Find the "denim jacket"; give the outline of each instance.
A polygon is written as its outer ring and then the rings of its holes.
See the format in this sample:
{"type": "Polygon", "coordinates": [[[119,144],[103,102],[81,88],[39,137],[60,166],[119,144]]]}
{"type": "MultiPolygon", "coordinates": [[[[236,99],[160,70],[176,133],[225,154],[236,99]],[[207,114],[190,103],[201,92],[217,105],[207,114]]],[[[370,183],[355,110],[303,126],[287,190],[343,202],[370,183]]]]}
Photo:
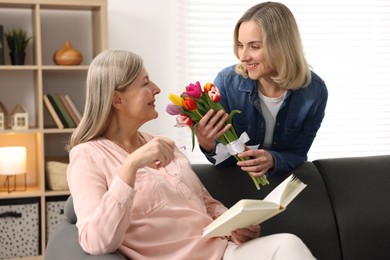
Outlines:
{"type": "MultiPolygon", "coordinates": [[[[301,88],[297,90],[288,90],[286,97],[277,115],[275,124],[271,149],[269,151],[272,155],[275,162],[275,166],[270,173],[275,174],[281,174],[289,172],[307,160],[307,154],[320,127],[322,121],[324,117],[328,94],[327,88],[323,80],[316,74],[312,71],[312,79],[309,85],[305,88],[301,88]]],[[[242,76],[235,72],[235,66],[230,66],[221,71],[215,79],[214,84],[220,90],[221,96],[220,102],[228,114],[236,109],[242,112],[233,116],[233,126],[239,136],[245,131],[250,138],[246,145],[258,145],[261,150],[265,135],[265,122],[260,105],[257,81],[242,76]]],[[[236,159],[232,156],[216,166],[224,167],[236,164],[236,159]]],[[[209,154],[205,153],[206,157],[210,162],[215,163],[215,159],[212,157],[215,153],[209,154]]]]}

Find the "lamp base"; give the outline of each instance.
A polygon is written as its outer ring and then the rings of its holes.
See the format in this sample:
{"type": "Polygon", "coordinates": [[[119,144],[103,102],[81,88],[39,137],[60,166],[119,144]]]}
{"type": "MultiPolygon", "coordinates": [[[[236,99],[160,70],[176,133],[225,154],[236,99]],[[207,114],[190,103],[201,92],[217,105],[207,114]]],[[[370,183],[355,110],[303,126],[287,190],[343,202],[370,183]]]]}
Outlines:
{"type": "Polygon", "coordinates": [[[24,186],[22,186],[22,188],[18,188],[16,187],[21,187],[16,185],[16,183],[17,175],[10,175],[6,176],[6,178],[3,186],[7,188],[5,189],[0,189],[0,192],[6,191],[6,192],[10,193],[14,191],[26,191],[27,189],[26,178],[26,174],[22,174],[24,175],[24,186]]]}

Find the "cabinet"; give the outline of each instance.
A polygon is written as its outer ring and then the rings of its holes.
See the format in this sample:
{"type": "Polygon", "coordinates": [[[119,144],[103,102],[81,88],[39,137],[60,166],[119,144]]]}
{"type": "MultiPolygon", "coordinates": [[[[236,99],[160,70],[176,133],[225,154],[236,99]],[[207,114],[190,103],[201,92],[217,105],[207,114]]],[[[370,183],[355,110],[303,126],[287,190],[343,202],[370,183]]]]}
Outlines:
{"type": "MultiPolygon", "coordinates": [[[[83,111],[85,96],[85,81],[89,64],[95,56],[108,47],[107,30],[107,0],[0,0],[0,23],[3,27],[5,32],[13,28],[23,27],[33,38],[26,50],[26,58],[25,65],[19,66],[11,65],[7,47],[5,43],[5,65],[0,65],[0,99],[9,112],[18,104],[22,104],[29,114],[29,128],[25,130],[14,130],[10,129],[0,130],[0,146],[25,146],[27,150],[27,168],[26,179],[27,187],[26,191],[0,192],[0,200],[27,199],[38,199],[39,203],[40,235],[40,250],[38,256],[29,256],[24,259],[43,259],[46,245],[46,203],[56,197],[63,197],[69,195],[69,191],[52,191],[47,189],[45,174],[45,159],[51,157],[66,157],[67,153],[64,148],[67,141],[74,129],[58,129],[52,119],[43,102],[43,95],[54,93],[69,94],[79,111],[83,111]],[[81,51],[83,55],[83,61],[81,65],[73,66],[59,66],[54,64],[53,57],[54,52],[63,45],[66,40],[70,40],[73,47],[81,51]]],[[[0,179],[0,185],[3,186],[4,179],[0,179]]],[[[18,179],[17,184],[21,184],[18,179]]]]}

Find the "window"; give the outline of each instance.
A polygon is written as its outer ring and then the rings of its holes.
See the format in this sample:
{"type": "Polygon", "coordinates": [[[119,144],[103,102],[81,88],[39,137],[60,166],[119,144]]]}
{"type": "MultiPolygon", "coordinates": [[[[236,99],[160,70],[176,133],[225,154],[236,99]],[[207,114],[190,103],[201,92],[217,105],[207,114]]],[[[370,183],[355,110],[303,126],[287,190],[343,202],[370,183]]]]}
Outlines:
{"type": "MultiPolygon", "coordinates": [[[[314,71],[324,79],[328,87],[329,95],[325,118],[309,153],[309,160],[324,158],[362,156],[390,153],[390,18],[390,1],[382,0],[364,1],[336,0],[318,1],[289,0],[281,2],[287,5],[293,13],[298,23],[307,59],[314,71]]],[[[188,83],[198,81],[202,84],[213,81],[216,75],[221,69],[237,62],[233,52],[233,30],[236,22],[247,9],[260,1],[246,0],[236,1],[216,0],[212,1],[200,0],[185,0],[177,2],[178,31],[179,50],[178,65],[178,82],[184,85],[188,83]]],[[[191,143],[190,132],[187,128],[186,134],[182,134],[178,142],[179,146],[187,148],[186,153],[195,164],[205,160],[197,147],[191,152],[191,143]]]]}

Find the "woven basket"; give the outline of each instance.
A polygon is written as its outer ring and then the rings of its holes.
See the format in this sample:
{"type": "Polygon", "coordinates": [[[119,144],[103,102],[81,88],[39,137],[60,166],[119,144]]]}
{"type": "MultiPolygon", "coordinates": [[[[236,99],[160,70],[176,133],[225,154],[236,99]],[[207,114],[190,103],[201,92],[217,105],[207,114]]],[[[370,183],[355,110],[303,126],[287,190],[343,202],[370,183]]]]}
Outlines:
{"type": "Polygon", "coordinates": [[[47,183],[48,189],[53,190],[69,190],[68,184],[67,182],[66,173],[68,165],[68,163],[66,163],[55,161],[47,161],[46,164],[46,173],[47,183]]]}

